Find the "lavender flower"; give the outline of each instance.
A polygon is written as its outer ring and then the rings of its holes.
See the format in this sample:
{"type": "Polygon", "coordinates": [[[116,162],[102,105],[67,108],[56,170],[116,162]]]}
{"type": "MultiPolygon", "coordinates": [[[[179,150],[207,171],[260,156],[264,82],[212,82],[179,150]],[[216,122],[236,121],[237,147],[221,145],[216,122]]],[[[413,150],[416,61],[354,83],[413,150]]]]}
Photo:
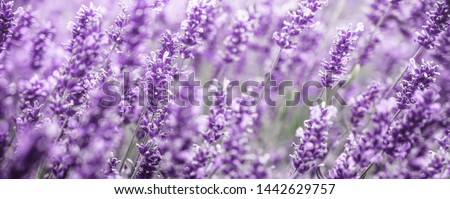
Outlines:
{"type": "Polygon", "coordinates": [[[42,103],[47,96],[50,92],[50,84],[44,80],[40,80],[38,76],[34,76],[22,86],[20,95],[21,99],[20,103],[21,115],[17,119],[17,123],[24,125],[29,124],[33,124],[37,123],[41,116],[42,116],[41,109],[43,105],[42,103]]]}
{"type": "Polygon", "coordinates": [[[89,105],[89,110],[80,121],[80,130],[78,131],[76,136],[77,142],[76,144],[81,151],[76,156],[78,164],[73,169],[72,174],[74,178],[92,179],[93,178],[104,178],[107,171],[101,172],[106,166],[108,164],[107,159],[107,154],[117,150],[119,143],[121,143],[123,135],[120,130],[115,127],[121,123],[121,119],[116,114],[115,110],[110,108],[103,103],[106,96],[101,90],[94,90],[91,94],[91,102],[89,105]],[[102,118],[102,120],[98,120],[98,118],[102,118]],[[96,153],[92,153],[92,151],[96,151],[96,153]]]}
{"type": "Polygon", "coordinates": [[[420,175],[421,178],[425,179],[429,179],[438,178],[436,179],[448,178],[448,173],[444,173],[444,169],[447,164],[448,166],[448,156],[447,158],[445,157],[449,155],[443,150],[441,150],[436,153],[432,151],[430,151],[428,162],[420,175]]]}
{"type": "Polygon", "coordinates": [[[441,120],[439,114],[435,114],[441,110],[440,105],[436,102],[439,98],[438,94],[432,88],[424,92],[417,91],[413,97],[415,102],[411,104],[411,108],[403,117],[393,124],[391,132],[385,141],[386,143],[385,153],[394,159],[401,159],[406,157],[413,151],[417,151],[424,153],[429,149],[425,141],[431,138],[436,130],[433,126],[441,120]]]}
{"type": "Polygon", "coordinates": [[[255,153],[253,158],[249,158],[251,162],[251,166],[249,171],[246,175],[245,177],[251,179],[263,179],[268,178],[270,174],[270,170],[267,167],[267,161],[268,163],[267,157],[260,157],[256,154],[255,153]]]}
{"type": "Polygon", "coordinates": [[[224,85],[223,88],[213,87],[214,98],[212,100],[212,105],[210,108],[210,114],[208,120],[208,128],[207,132],[203,134],[204,139],[210,144],[218,141],[222,137],[224,128],[226,127],[228,118],[229,110],[226,103],[226,88],[229,82],[230,81],[224,81],[224,85]]]}
{"type": "Polygon", "coordinates": [[[223,43],[224,43],[226,49],[223,55],[223,61],[226,63],[230,63],[239,61],[241,59],[241,55],[246,48],[249,38],[253,33],[253,32],[256,27],[252,26],[255,19],[252,19],[248,12],[237,12],[235,21],[236,20],[233,24],[231,28],[231,34],[226,37],[223,43]]]}
{"type": "Polygon", "coordinates": [[[224,138],[222,143],[223,149],[222,153],[218,155],[219,160],[223,174],[230,178],[242,178],[247,174],[242,171],[245,164],[248,160],[251,150],[249,143],[252,137],[253,126],[257,117],[256,111],[254,107],[248,107],[247,101],[249,100],[249,96],[243,96],[242,98],[238,98],[234,101],[233,106],[232,115],[229,119],[233,122],[230,126],[231,131],[224,138]]]}
{"type": "Polygon", "coordinates": [[[161,160],[161,155],[159,151],[157,146],[155,146],[153,142],[149,141],[148,143],[142,144],[138,146],[139,152],[141,156],[140,161],[141,161],[138,168],[137,167],[136,178],[139,179],[147,179],[152,178],[156,171],[158,170],[158,166],[161,160]]]}
{"type": "Polygon", "coordinates": [[[448,67],[447,63],[450,63],[450,28],[448,28],[442,36],[438,39],[436,48],[434,51],[434,58],[438,60],[442,65],[444,67],[447,69],[450,68],[450,67],[448,67]]]}
{"type": "Polygon", "coordinates": [[[188,6],[186,13],[188,18],[182,22],[180,26],[181,30],[183,30],[181,41],[184,45],[181,50],[181,56],[183,59],[192,58],[193,56],[192,47],[196,45],[200,44],[209,39],[214,33],[214,21],[219,12],[218,7],[218,2],[215,0],[190,0],[188,6]]]}
{"type": "Polygon", "coordinates": [[[79,149],[75,139],[67,135],[64,139],[59,139],[58,143],[54,145],[51,149],[50,154],[49,168],[52,176],[57,179],[63,179],[67,177],[70,170],[72,168],[77,164],[77,158],[76,153],[79,149]]]}
{"type": "Polygon", "coordinates": [[[29,178],[33,173],[35,168],[47,152],[49,149],[49,136],[51,129],[46,130],[44,129],[37,129],[35,130],[27,126],[26,130],[19,135],[21,142],[17,145],[18,149],[16,152],[8,154],[6,168],[2,169],[2,178],[14,178],[12,179],[29,178]]]}
{"type": "Polygon", "coordinates": [[[84,106],[88,100],[88,92],[92,86],[95,74],[91,74],[92,70],[97,67],[102,63],[102,46],[106,44],[105,36],[100,31],[100,20],[101,16],[98,10],[101,9],[91,4],[88,6],[82,5],[76,16],[77,21],[69,24],[72,31],[72,38],[66,46],[67,49],[72,55],[67,64],[63,73],[63,77],[59,80],[62,84],[57,85],[56,90],[56,96],[51,96],[51,103],[50,107],[55,114],[60,114],[62,119],[68,118],[74,115],[81,110],[83,104],[84,106]]]}
{"type": "Polygon", "coordinates": [[[384,14],[389,5],[389,4],[388,0],[373,0],[373,1],[370,5],[370,12],[368,12],[367,17],[373,25],[376,25],[382,17],[384,14]]]}
{"type": "Polygon", "coordinates": [[[429,18],[426,25],[422,27],[424,28],[418,35],[417,40],[420,45],[427,49],[434,49],[436,45],[436,40],[439,35],[447,29],[449,25],[450,11],[449,7],[448,2],[436,1],[435,6],[435,10],[429,11],[427,14],[429,18]]]}
{"type": "Polygon", "coordinates": [[[118,170],[117,172],[117,166],[121,163],[119,162],[121,161],[116,158],[112,157],[113,158],[109,158],[107,164],[107,168],[105,172],[104,173],[105,176],[107,176],[107,178],[118,178],[119,174],[118,170]]]}
{"type": "Polygon", "coordinates": [[[450,170],[447,168],[450,162],[450,153],[449,155],[448,150],[450,147],[450,138],[449,140],[450,131],[446,130],[443,137],[439,139],[438,138],[439,148],[437,152],[431,151],[429,153],[427,161],[422,169],[420,176],[420,177],[425,179],[434,178],[446,178],[450,177],[450,170]]]}
{"type": "Polygon", "coordinates": [[[306,172],[310,169],[317,165],[317,161],[324,158],[328,152],[327,142],[328,138],[328,127],[332,124],[332,120],[336,115],[336,108],[332,107],[322,108],[318,106],[311,107],[311,115],[309,120],[305,121],[304,125],[305,125],[304,129],[302,128],[297,129],[296,136],[300,139],[299,144],[293,143],[294,149],[294,153],[290,155],[292,159],[294,168],[296,172],[302,174],[306,172]]]}
{"type": "MultiPolygon", "coordinates": [[[[352,8],[335,12],[337,6],[326,10],[327,0],[310,0],[292,1],[293,10],[284,17],[282,12],[289,3],[285,1],[261,0],[251,2],[208,0],[171,1],[165,0],[130,0],[129,8],[124,3],[107,5],[104,9],[93,4],[80,6],[79,2],[56,4],[52,0],[20,1],[0,0],[0,178],[105,178],[109,179],[132,178],[148,179],[153,178],[309,178],[320,164],[324,164],[329,178],[357,178],[363,175],[367,178],[448,178],[450,174],[449,136],[450,130],[449,75],[449,0],[419,0],[401,5],[402,0],[367,0],[368,13],[352,12],[365,4],[352,4],[352,8]],[[300,99],[297,90],[319,70],[321,85],[328,89],[342,83],[347,74],[347,64],[355,65],[350,81],[340,91],[345,98],[352,99],[349,109],[318,105],[305,112],[303,105],[285,108],[282,99],[300,99]],[[266,102],[254,107],[258,87],[245,80],[261,80],[261,67],[272,64],[273,80],[293,80],[294,87],[285,87],[283,92],[270,94],[286,94],[285,98],[274,97],[277,107],[268,106],[266,102]],[[416,40],[420,45],[408,68],[385,95],[396,89],[397,97],[381,99],[382,90],[395,76],[395,65],[410,56],[410,50],[415,48],[411,30],[419,31],[416,40]],[[359,41],[363,30],[362,24],[339,29],[334,42],[328,46],[330,25],[346,23],[344,19],[360,18],[366,16],[372,27],[371,40],[359,41]],[[79,8],[74,20],[66,28],[64,19],[79,8]],[[296,129],[298,139],[292,146],[284,144],[296,133],[291,129],[296,129]],[[229,78],[245,82],[239,90],[229,78]],[[272,60],[273,46],[280,50],[276,60],[272,60]],[[326,25],[316,25],[321,9],[325,12],[320,22],[326,25]],[[416,65],[413,60],[422,58],[430,60],[416,65]],[[430,55],[421,54],[426,49],[435,49],[430,55]],[[198,82],[206,82],[207,89],[198,87],[198,82]],[[431,61],[437,61],[442,68],[438,69],[431,61]],[[361,54],[352,59],[354,50],[361,54]],[[400,88],[394,86],[404,78],[400,88]],[[376,33],[378,24],[383,31],[376,33]],[[233,70],[222,70],[232,66],[233,70]]],[[[329,6],[344,5],[341,0],[329,6]]],[[[97,5],[101,0],[91,0],[97,5]]]]}
{"type": "Polygon", "coordinates": [[[14,13],[12,9],[13,9],[14,1],[5,2],[4,0],[1,0],[0,5],[0,27],[0,53],[4,51],[4,44],[6,41],[11,35],[11,28],[13,27],[14,13]]]}
{"type": "Polygon", "coordinates": [[[11,32],[11,37],[7,40],[5,44],[6,50],[11,50],[12,47],[18,47],[23,46],[25,41],[24,37],[28,34],[31,34],[31,29],[35,22],[35,17],[33,13],[32,12],[30,7],[26,8],[19,7],[14,14],[15,14],[15,26],[12,27],[11,32]]]}
{"type": "Polygon", "coordinates": [[[338,179],[357,178],[360,171],[371,163],[376,163],[380,161],[382,157],[381,152],[387,146],[385,141],[387,136],[386,127],[389,122],[389,113],[395,108],[395,103],[393,99],[388,100],[382,100],[375,108],[374,114],[372,117],[372,121],[374,125],[372,130],[366,130],[359,134],[354,133],[350,135],[345,146],[345,150],[338,157],[335,161],[334,166],[329,172],[329,177],[332,178],[338,179]]]}
{"type": "Polygon", "coordinates": [[[357,98],[353,101],[353,105],[351,109],[351,114],[350,121],[354,128],[360,127],[359,126],[361,121],[369,110],[372,105],[379,97],[380,91],[379,84],[377,83],[372,83],[367,89],[364,93],[356,97],[357,98]]]}
{"type": "Polygon", "coordinates": [[[194,148],[195,149],[194,154],[191,161],[187,163],[184,170],[184,174],[185,178],[195,179],[196,178],[204,178],[206,175],[206,170],[205,172],[206,167],[211,155],[211,153],[209,150],[209,145],[206,141],[202,146],[195,145],[194,148]]]}
{"type": "Polygon", "coordinates": [[[290,13],[289,17],[283,22],[283,26],[280,31],[274,31],[273,38],[280,47],[286,49],[293,48],[297,43],[291,39],[293,38],[312,26],[318,10],[320,10],[327,5],[327,1],[317,0],[304,0],[298,3],[298,8],[290,13]]]}
{"type": "Polygon", "coordinates": [[[345,150],[337,159],[334,164],[334,168],[329,171],[329,177],[333,179],[349,179],[356,178],[358,174],[358,165],[355,159],[355,158],[352,153],[356,153],[357,149],[354,148],[357,147],[356,141],[354,140],[353,135],[350,135],[349,141],[350,142],[345,145],[345,150]]]}
{"type": "Polygon", "coordinates": [[[33,45],[31,55],[31,68],[35,70],[42,68],[42,66],[44,59],[45,51],[49,41],[53,38],[54,34],[52,29],[49,24],[48,27],[44,27],[39,31],[38,32],[36,37],[33,41],[33,45]]]}
{"type": "MultiPolygon", "coordinates": [[[[119,61],[122,67],[130,67],[134,68],[142,65],[142,61],[139,59],[139,55],[143,50],[143,46],[140,42],[148,38],[148,34],[145,27],[149,22],[149,12],[150,8],[147,1],[135,1],[135,2],[130,11],[131,15],[129,17],[129,24],[124,34],[124,51],[129,53],[121,54],[119,61]]],[[[112,32],[110,34],[118,34],[112,32]]],[[[121,26],[125,24],[120,23],[121,26]]],[[[121,39],[119,37],[115,39],[121,39]]]]}
{"type": "Polygon", "coordinates": [[[409,74],[410,76],[410,80],[403,80],[402,85],[401,83],[402,89],[399,93],[398,91],[397,98],[396,96],[398,108],[401,110],[405,109],[409,109],[410,105],[415,103],[415,100],[413,98],[414,93],[418,90],[427,90],[436,80],[436,76],[440,75],[437,71],[437,65],[433,65],[433,63],[429,62],[421,61],[423,62],[421,66],[416,66],[415,60],[411,59],[410,62],[412,68],[409,74]]]}
{"type": "Polygon", "coordinates": [[[125,38],[124,37],[124,28],[130,23],[130,19],[131,15],[130,16],[129,10],[126,4],[120,4],[121,9],[121,13],[116,16],[114,26],[111,26],[107,32],[108,36],[115,44],[120,45],[124,42],[125,38]]]}
{"type": "Polygon", "coordinates": [[[425,0],[421,0],[415,4],[411,11],[411,13],[410,22],[413,27],[416,27],[420,29],[426,22],[428,19],[428,17],[427,12],[433,8],[434,7],[434,3],[433,1],[425,0]]]}
{"type": "Polygon", "coordinates": [[[353,50],[359,37],[357,36],[364,30],[363,24],[359,23],[354,30],[350,27],[347,29],[339,29],[338,34],[334,42],[334,47],[330,49],[329,53],[332,59],[328,60],[323,60],[321,64],[324,69],[323,71],[320,71],[321,81],[323,86],[328,87],[332,87],[340,78],[339,76],[344,74],[346,71],[345,67],[348,61],[350,54],[353,50]]]}
{"type": "Polygon", "coordinates": [[[187,14],[187,19],[181,23],[181,29],[184,30],[184,34],[181,40],[185,45],[190,46],[196,45],[201,39],[205,39],[204,36],[212,33],[210,31],[208,27],[209,23],[213,22],[213,19],[210,19],[208,15],[211,8],[213,10],[217,3],[215,0],[193,0],[189,2],[187,14]]]}

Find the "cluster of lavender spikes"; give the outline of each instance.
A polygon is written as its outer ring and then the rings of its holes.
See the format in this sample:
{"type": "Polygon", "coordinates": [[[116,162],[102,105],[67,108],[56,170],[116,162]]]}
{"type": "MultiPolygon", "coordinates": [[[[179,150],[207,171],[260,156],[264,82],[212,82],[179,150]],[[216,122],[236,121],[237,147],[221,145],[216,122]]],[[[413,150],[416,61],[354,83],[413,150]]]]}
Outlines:
{"type": "Polygon", "coordinates": [[[450,178],[450,92],[449,88],[450,62],[450,5],[448,0],[350,0],[341,2],[322,0],[294,0],[238,2],[230,0],[189,0],[185,2],[168,0],[92,1],[85,0],[60,3],[53,1],[0,0],[0,178],[105,178],[109,179],[128,178],[148,179],[155,178],[450,178]],[[236,82],[265,79],[272,76],[278,81],[293,81],[295,86],[266,89],[268,81],[234,90],[236,82]],[[284,101],[299,90],[307,92],[306,97],[316,96],[321,97],[308,110],[306,101],[289,108],[284,101]],[[342,98],[336,101],[329,97],[330,91],[342,98]],[[312,83],[321,90],[304,88],[312,83]],[[286,97],[272,97],[276,93],[285,93],[286,97]],[[200,88],[197,81],[205,82],[206,87],[200,88]],[[336,9],[342,2],[345,9],[336,9]],[[345,27],[341,24],[357,24],[345,27]]]}

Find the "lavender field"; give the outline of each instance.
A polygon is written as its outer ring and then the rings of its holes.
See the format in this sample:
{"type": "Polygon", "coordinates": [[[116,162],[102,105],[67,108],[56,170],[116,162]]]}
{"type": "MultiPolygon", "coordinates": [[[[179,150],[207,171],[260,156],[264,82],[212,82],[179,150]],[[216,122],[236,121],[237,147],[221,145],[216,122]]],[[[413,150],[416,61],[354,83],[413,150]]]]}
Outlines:
{"type": "Polygon", "coordinates": [[[82,178],[135,179],[312,178],[389,178],[450,178],[450,0],[182,0],[0,0],[0,178],[9,179],[43,178],[47,179],[82,178]]]}

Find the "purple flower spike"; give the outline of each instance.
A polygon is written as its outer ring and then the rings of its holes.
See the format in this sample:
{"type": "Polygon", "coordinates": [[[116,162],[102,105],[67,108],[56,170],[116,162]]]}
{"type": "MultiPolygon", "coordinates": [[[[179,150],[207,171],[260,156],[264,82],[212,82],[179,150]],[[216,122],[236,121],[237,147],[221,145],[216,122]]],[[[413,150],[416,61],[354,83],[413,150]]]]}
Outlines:
{"type": "Polygon", "coordinates": [[[67,47],[68,49],[73,51],[75,46],[83,43],[85,39],[93,33],[99,31],[100,27],[100,20],[102,16],[99,11],[100,7],[95,7],[92,2],[89,7],[83,4],[77,13],[76,22],[72,22],[68,25],[71,27],[72,35],[72,39],[69,43],[67,47]]]}
{"type": "Polygon", "coordinates": [[[11,35],[11,29],[13,25],[14,18],[15,16],[13,10],[12,10],[14,3],[13,1],[6,2],[3,0],[1,0],[0,5],[0,53],[3,52],[4,48],[4,44],[6,41],[11,35]]]}
{"type": "Polygon", "coordinates": [[[247,44],[249,37],[253,35],[253,32],[255,28],[251,25],[254,24],[255,19],[253,19],[248,12],[238,12],[235,21],[232,26],[231,34],[226,37],[223,43],[224,43],[226,49],[223,55],[223,62],[228,63],[236,62],[240,60],[243,52],[247,48],[247,44]]]}
{"type": "Polygon", "coordinates": [[[181,40],[184,44],[188,46],[192,46],[197,44],[203,40],[207,38],[207,35],[211,34],[210,24],[214,22],[214,18],[209,14],[213,14],[215,8],[217,3],[216,0],[193,0],[189,1],[189,5],[187,13],[187,19],[181,23],[181,29],[184,30],[184,34],[181,40]]]}
{"type": "Polygon", "coordinates": [[[359,127],[361,121],[369,110],[369,109],[375,101],[379,98],[380,92],[380,87],[378,83],[372,83],[368,88],[366,92],[365,92],[361,95],[357,96],[353,103],[353,105],[351,109],[351,114],[350,121],[354,128],[359,127]]]}
{"type": "Polygon", "coordinates": [[[273,37],[277,44],[282,48],[288,49],[292,48],[297,44],[292,39],[311,27],[313,25],[316,15],[317,11],[321,9],[328,4],[326,0],[302,0],[298,5],[297,9],[290,12],[288,19],[284,20],[282,30],[274,32],[273,37]]]}
{"type": "Polygon", "coordinates": [[[337,109],[334,107],[321,108],[320,106],[315,106],[311,108],[311,115],[309,120],[304,122],[305,128],[299,128],[296,133],[300,140],[299,144],[293,143],[294,149],[294,153],[290,155],[292,159],[295,170],[300,174],[307,172],[311,168],[317,165],[317,161],[325,157],[328,152],[327,142],[328,138],[328,127],[332,124],[332,120],[336,115],[337,109]]]}
{"type": "Polygon", "coordinates": [[[119,45],[123,43],[124,43],[124,28],[130,23],[130,19],[131,15],[130,15],[128,7],[124,4],[120,4],[121,9],[122,13],[118,14],[115,20],[115,26],[111,26],[107,32],[108,36],[112,42],[113,41],[115,44],[119,45]]]}
{"type": "Polygon", "coordinates": [[[214,98],[212,100],[212,105],[210,108],[210,114],[208,120],[208,128],[207,132],[203,135],[204,139],[209,143],[213,143],[218,141],[222,137],[225,126],[226,127],[229,114],[229,108],[226,103],[226,88],[229,82],[230,81],[226,80],[224,82],[223,90],[219,90],[219,88],[213,87],[214,98]]]}
{"type": "Polygon", "coordinates": [[[33,40],[33,45],[31,55],[31,68],[35,70],[42,68],[42,63],[44,59],[45,51],[49,41],[50,40],[54,37],[54,33],[51,26],[48,23],[46,26],[41,29],[33,40]]]}
{"type": "Polygon", "coordinates": [[[331,48],[329,53],[331,57],[329,60],[323,60],[321,64],[324,69],[323,71],[320,71],[321,81],[323,86],[328,87],[332,87],[336,82],[340,80],[339,76],[344,74],[346,71],[346,65],[349,59],[351,53],[354,49],[360,33],[365,29],[362,23],[358,23],[355,29],[352,29],[351,26],[347,29],[339,29],[338,34],[334,42],[334,47],[331,48]]]}
{"type": "Polygon", "coordinates": [[[27,41],[23,38],[28,34],[31,34],[31,28],[34,24],[35,22],[35,17],[32,12],[30,7],[26,8],[19,7],[16,11],[15,14],[15,20],[16,22],[12,28],[12,31],[11,36],[6,42],[4,47],[8,50],[11,50],[11,47],[19,47],[23,45],[27,41]]]}
{"type": "Polygon", "coordinates": [[[161,160],[161,155],[159,151],[157,146],[154,145],[153,141],[150,141],[144,144],[138,145],[138,150],[141,156],[140,161],[139,168],[137,168],[136,177],[138,179],[148,179],[152,178],[154,174],[158,169],[159,164],[161,160]]]}
{"type": "Polygon", "coordinates": [[[438,141],[439,146],[445,150],[446,151],[448,151],[450,148],[450,130],[446,130],[445,133],[445,135],[440,139],[438,141]]]}
{"type": "Polygon", "coordinates": [[[446,130],[444,136],[440,139],[438,141],[440,147],[439,148],[437,152],[431,151],[429,152],[429,156],[428,161],[422,170],[421,175],[420,177],[423,178],[427,179],[432,178],[442,179],[449,178],[450,176],[450,168],[449,170],[448,166],[450,163],[450,154],[448,151],[450,148],[450,130],[446,130]]]}
{"type": "Polygon", "coordinates": [[[353,135],[350,135],[349,141],[350,142],[345,145],[345,150],[337,159],[334,164],[334,168],[329,171],[329,177],[333,179],[349,179],[356,178],[358,174],[358,166],[359,166],[356,159],[355,159],[354,155],[356,155],[357,149],[357,145],[353,135]]]}
{"type": "Polygon", "coordinates": [[[436,80],[436,77],[440,74],[437,71],[437,65],[433,65],[433,62],[429,62],[421,61],[423,62],[421,66],[417,66],[414,60],[412,58],[410,61],[411,66],[411,70],[409,74],[411,79],[403,80],[401,85],[402,89],[398,92],[396,97],[397,101],[397,105],[399,110],[409,109],[411,105],[415,103],[415,101],[413,98],[414,94],[418,89],[423,91],[429,88],[436,80]]]}
{"type": "Polygon", "coordinates": [[[32,175],[35,168],[48,151],[49,149],[49,141],[48,130],[44,128],[35,130],[30,127],[24,127],[24,131],[19,135],[21,142],[17,146],[17,151],[13,153],[8,154],[6,168],[3,168],[0,172],[0,177],[5,178],[14,178],[12,179],[28,178],[32,175]]]}
{"type": "Polygon", "coordinates": [[[373,25],[376,25],[380,19],[381,19],[384,14],[386,9],[389,5],[388,0],[373,0],[373,1],[370,5],[370,12],[368,12],[367,17],[373,25]]]}
{"type": "Polygon", "coordinates": [[[422,27],[424,28],[418,35],[417,40],[420,45],[427,49],[434,49],[436,45],[436,41],[439,35],[447,29],[449,25],[450,13],[450,8],[447,2],[440,1],[436,1],[435,6],[435,10],[429,11],[427,14],[429,18],[426,25],[422,27]]]}
{"type": "Polygon", "coordinates": [[[105,172],[104,173],[107,178],[113,178],[113,179],[118,177],[119,176],[119,172],[117,171],[117,167],[120,163],[121,161],[118,159],[114,157],[110,157],[107,163],[107,168],[105,172]]]}
{"type": "Polygon", "coordinates": [[[205,171],[206,167],[211,155],[211,153],[209,149],[209,144],[205,142],[202,146],[194,145],[195,150],[194,152],[194,156],[191,161],[186,164],[184,171],[185,178],[194,179],[199,179],[205,177],[205,171]]]}

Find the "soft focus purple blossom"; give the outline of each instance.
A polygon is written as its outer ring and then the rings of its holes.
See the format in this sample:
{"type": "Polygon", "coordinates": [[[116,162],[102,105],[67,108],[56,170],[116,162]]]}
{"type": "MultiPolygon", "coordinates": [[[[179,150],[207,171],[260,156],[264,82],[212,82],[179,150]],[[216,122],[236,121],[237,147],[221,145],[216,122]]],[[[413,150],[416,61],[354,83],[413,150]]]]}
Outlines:
{"type": "Polygon", "coordinates": [[[436,50],[435,48],[434,55],[435,59],[441,63],[443,67],[447,68],[446,69],[450,68],[447,64],[450,63],[450,28],[448,28],[441,36],[438,40],[437,43],[436,50]]]}
{"type": "Polygon", "coordinates": [[[202,146],[196,145],[193,147],[195,151],[191,161],[186,164],[184,171],[185,178],[195,179],[198,178],[202,178],[206,177],[206,171],[207,164],[210,159],[211,153],[211,151],[209,151],[209,145],[205,142],[202,146]]]}
{"type": "Polygon", "coordinates": [[[130,16],[129,9],[126,4],[122,4],[120,5],[121,9],[121,13],[117,15],[116,19],[115,17],[114,25],[111,26],[107,32],[108,36],[110,39],[112,41],[117,45],[124,43],[124,29],[130,22],[130,16]]]}
{"type": "Polygon", "coordinates": [[[14,46],[14,47],[18,47],[24,44],[24,37],[25,35],[30,33],[31,31],[30,29],[35,22],[35,18],[30,8],[31,7],[24,8],[20,7],[16,10],[15,15],[15,26],[12,27],[11,33],[11,37],[7,40],[5,45],[7,49],[9,49],[14,46]]]}
{"type": "Polygon", "coordinates": [[[417,92],[414,97],[415,101],[415,106],[412,106],[408,112],[393,125],[391,132],[385,141],[386,141],[386,147],[385,152],[390,156],[398,158],[402,158],[410,154],[414,150],[418,150],[424,152],[429,148],[424,140],[432,139],[431,138],[436,131],[435,126],[441,119],[441,115],[436,113],[440,112],[441,106],[436,102],[439,98],[438,94],[432,89],[424,92],[417,92]]]}
{"type": "Polygon", "coordinates": [[[351,124],[356,128],[359,127],[362,120],[371,107],[376,101],[379,97],[380,91],[380,87],[378,83],[372,83],[367,89],[365,92],[358,96],[356,98],[351,109],[351,113],[350,120],[351,124]]]}
{"type": "Polygon", "coordinates": [[[335,179],[350,178],[449,178],[450,121],[449,44],[449,1],[418,0],[414,1],[388,0],[338,1],[313,0],[253,1],[191,0],[187,1],[145,0],[123,1],[119,0],[39,1],[14,1],[2,0],[0,6],[0,178],[156,179],[305,178],[323,177],[335,179]],[[331,91],[341,95],[346,104],[339,100],[314,101],[331,91]],[[349,23],[358,25],[340,29],[335,39],[332,29],[349,23]],[[410,64],[403,74],[400,66],[410,59],[410,64]],[[266,83],[270,83],[269,93],[260,93],[266,83]],[[290,100],[300,101],[293,106],[286,106],[290,100]],[[307,99],[317,105],[307,108],[307,99]],[[368,23],[365,27],[358,23],[361,19],[368,23]],[[245,89],[243,83],[254,83],[245,89]],[[414,60],[427,60],[417,65],[414,60]],[[271,76],[264,74],[269,67],[271,76]],[[275,82],[267,82],[266,76],[275,82]]]}
{"type": "MultiPolygon", "coordinates": [[[[43,27],[42,29],[37,32],[36,38],[31,42],[33,42],[31,54],[31,68],[35,70],[42,68],[46,47],[48,47],[48,42],[55,36],[51,27],[43,27]]],[[[46,25],[49,26],[51,25],[46,25]]]]}
{"type": "Polygon", "coordinates": [[[49,139],[48,135],[51,130],[47,129],[37,129],[35,130],[27,126],[19,136],[21,137],[20,141],[17,147],[17,151],[9,153],[7,159],[8,163],[1,173],[3,178],[11,178],[15,179],[26,178],[32,177],[29,175],[33,175],[34,170],[49,149],[49,139]]]}
{"type": "Polygon", "coordinates": [[[353,154],[359,152],[357,147],[358,147],[355,139],[352,134],[349,138],[349,142],[345,146],[345,150],[336,160],[334,164],[334,168],[329,171],[329,177],[333,179],[349,179],[356,178],[358,174],[358,163],[357,154],[353,154]]]}
{"type": "Polygon", "coordinates": [[[148,143],[142,144],[138,146],[138,150],[141,156],[140,161],[139,167],[137,169],[136,174],[136,178],[139,179],[148,179],[153,177],[157,171],[158,170],[158,166],[161,160],[161,155],[158,149],[151,140],[148,143]]]}
{"type": "Polygon", "coordinates": [[[281,48],[285,48],[287,49],[291,48],[296,45],[296,42],[291,40],[301,33],[312,26],[314,22],[317,12],[325,6],[327,5],[328,1],[316,0],[304,0],[299,2],[296,10],[290,11],[289,15],[287,19],[283,21],[283,27],[278,31],[274,32],[273,37],[276,42],[281,48]]]}
{"type": "Polygon", "coordinates": [[[376,25],[383,16],[385,14],[385,10],[387,9],[389,5],[389,1],[387,0],[373,0],[371,4],[370,5],[370,10],[367,14],[367,17],[373,25],[376,25]]]}
{"type": "Polygon", "coordinates": [[[232,25],[230,35],[227,36],[224,41],[225,49],[223,56],[223,62],[228,63],[236,62],[240,60],[243,53],[247,47],[247,43],[249,39],[254,33],[253,33],[256,28],[257,23],[255,24],[256,19],[247,12],[242,11],[237,13],[235,21],[232,25]]]}
{"type": "Polygon", "coordinates": [[[436,41],[438,36],[448,28],[449,24],[450,12],[450,8],[448,2],[440,1],[435,1],[435,5],[433,10],[427,12],[428,17],[429,17],[426,23],[423,28],[418,35],[417,40],[420,45],[427,49],[434,49],[436,45],[436,41]]]}
{"type": "Polygon", "coordinates": [[[184,45],[182,49],[181,57],[186,59],[193,57],[192,50],[192,46],[194,46],[202,43],[209,39],[211,35],[214,35],[214,21],[218,11],[218,4],[221,2],[217,0],[190,0],[188,6],[186,13],[187,17],[180,25],[180,29],[183,30],[181,41],[184,45]]]}
{"type": "Polygon", "coordinates": [[[3,0],[0,3],[0,26],[1,24],[0,31],[0,53],[4,51],[4,44],[9,37],[11,37],[12,30],[11,29],[14,24],[13,25],[14,18],[14,14],[13,9],[14,1],[8,1],[6,2],[3,0]]]}
{"type": "Polygon", "coordinates": [[[306,172],[310,169],[316,166],[318,163],[317,161],[322,159],[326,156],[328,152],[328,148],[327,143],[329,126],[333,123],[333,119],[336,115],[336,108],[332,107],[322,108],[319,106],[315,106],[311,108],[311,115],[309,120],[304,123],[305,127],[297,129],[296,135],[300,140],[298,144],[293,143],[294,148],[294,152],[291,156],[293,165],[296,172],[302,174],[306,172]]]}
{"type": "Polygon", "coordinates": [[[229,112],[229,108],[226,103],[226,88],[229,83],[224,82],[224,88],[219,88],[215,86],[212,86],[213,91],[214,95],[212,100],[212,104],[209,110],[210,114],[208,118],[208,129],[203,135],[204,139],[209,143],[213,143],[217,141],[222,137],[224,129],[227,125],[229,112]]]}
{"type": "Polygon", "coordinates": [[[119,172],[117,171],[117,167],[120,163],[120,160],[116,159],[118,158],[111,157],[113,158],[109,158],[107,164],[107,168],[104,173],[105,176],[107,176],[107,178],[117,178],[119,176],[119,172]]]}
{"type": "Polygon", "coordinates": [[[323,87],[332,87],[336,82],[340,80],[340,76],[346,73],[346,65],[348,61],[350,54],[355,48],[356,43],[359,37],[360,32],[364,30],[363,24],[359,23],[354,30],[351,26],[347,29],[339,29],[338,34],[334,42],[334,47],[331,48],[329,53],[331,58],[328,60],[324,59],[321,64],[324,70],[320,71],[321,80],[323,87]]]}
{"type": "Polygon", "coordinates": [[[414,93],[418,90],[425,90],[429,88],[436,80],[436,76],[438,76],[440,72],[437,72],[437,65],[435,65],[431,62],[427,62],[423,61],[422,65],[417,66],[414,60],[410,60],[411,67],[410,76],[410,80],[404,80],[401,85],[403,89],[397,93],[397,103],[400,110],[407,109],[416,101],[413,99],[414,93]]]}

